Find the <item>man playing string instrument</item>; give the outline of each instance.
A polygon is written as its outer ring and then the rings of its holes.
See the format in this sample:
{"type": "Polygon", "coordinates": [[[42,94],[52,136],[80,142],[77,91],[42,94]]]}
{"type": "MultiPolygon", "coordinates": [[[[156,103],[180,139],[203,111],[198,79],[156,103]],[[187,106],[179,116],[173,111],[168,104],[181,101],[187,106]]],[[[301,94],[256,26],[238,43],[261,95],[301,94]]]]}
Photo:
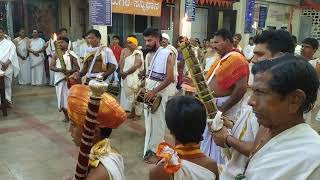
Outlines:
{"type": "Polygon", "coordinates": [[[146,59],[147,71],[145,87],[147,91],[144,98],[147,102],[154,98],[158,96],[162,96],[162,100],[160,106],[155,112],[151,113],[151,110],[146,107],[144,112],[146,133],[145,139],[144,154],[144,160],[148,163],[155,163],[157,160],[155,153],[158,144],[164,140],[165,130],[165,119],[164,121],[165,107],[166,103],[169,97],[175,94],[176,89],[175,84],[174,70],[176,67],[176,63],[172,57],[170,50],[160,47],[161,36],[160,32],[156,29],[152,28],[148,28],[143,33],[147,48],[150,50],[147,56],[151,59],[146,59]]]}
{"type": "MultiPolygon", "coordinates": [[[[256,144],[262,140],[268,139],[270,135],[269,129],[262,126],[258,124],[257,120],[252,110],[252,107],[248,105],[249,98],[252,94],[253,76],[250,72],[247,91],[243,98],[241,105],[241,112],[230,133],[224,126],[218,133],[214,133],[214,140],[218,145],[222,147],[229,146],[232,155],[231,159],[226,162],[226,165],[222,172],[220,177],[224,179],[233,179],[240,173],[244,172],[245,165],[252,150],[255,144],[256,144]]],[[[266,59],[273,59],[277,57],[281,56],[285,53],[292,53],[294,49],[294,45],[290,35],[287,31],[279,30],[275,31],[271,30],[266,30],[260,35],[255,38],[255,44],[254,53],[255,55],[251,62],[250,66],[250,70],[253,64],[266,59]]]]}
{"type": "Polygon", "coordinates": [[[101,38],[101,34],[98,30],[92,29],[87,33],[87,37],[90,44],[90,45],[91,46],[86,49],[83,67],[81,71],[77,72],[72,75],[72,78],[77,79],[84,77],[83,81],[85,81],[82,83],[87,83],[89,79],[95,78],[98,75],[102,75],[104,79],[108,81],[108,82],[113,81],[113,82],[117,81],[117,77],[114,73],[117,68],[118,65],[114,55],[113,54],[111,49],[105,46],[101,46],[100,42],[101,38]]]}
{"type": "Polygon", "coordinates": [[[58,109],[60,112],[63,111],[65,117],[64,122],[68,122],[69,120],[67,112],[67,100],[68,94],[67,79],[70,75],[79,70],[79,66],[77,62],[77,58],[76,54],[72,51],[68,50],[69,39],[65,37],[59,37],[58,40],[58,47],[59,45],[62,51],[63,57],[59,57],[55,54],[53,55],[52,60],[50,64],[50,70],[54,72],[55,72],[55,81],[54,83],[56,88],[56,92],[58,104],[58,109]],[[61,64],[61,58],[64,58],[63,59],[65,66],[64,68],[61,64]]]}
{"type": "Polygon", "coordinates": [[[131,54],[124,59],[121,63],[120,72],[122,78],[123,92],[121,92],[125,94],[127,100],[128,106],[126,110],[130,112],[130,114],[127,118],[134,119],[139,117],[142,113],[142,104],[137,102],[135,102],[135,97],[136,97],[140,87],[141,83],[138,76],[139,72],[143,70],[144,66],[143,65],[144,61],[143,59],[143,55],[142,51],[138,48],[138,41],[136,37],[132,35],[127,38],[127,42],[128,50],[129,48],[131,54]]]}
{"type": "MultiPolygon", "coordinates": [[[[233,48],[232,41],[233,41],[231,33],[228,30],[222,29],[215,33],[213,40],[213,47],[221,57],[221,59],[216,61],[211,67],[207,74],[208,80],[208,85],[210,89],[213,93],[215,97],[217,97],[216,101],[219,111],[221,111],[224,116],[226,116],[234,122],[232,123],[228,121],[230,120],[226,120],[226,124],[234,124],[240,114],[240,107],[241,101],[243,97],[246,92],[249,73],[249,67],[248,63],[243,56],[237,49],[233,48]]],[[[201,145],[202,150],[208,155],[217,161],[218,164],[224,164],[224,160],[221,155],[220,148],[215,143],[212,138],[211,130],[208,125],[204,133],[204,140],[201,145]]]]}

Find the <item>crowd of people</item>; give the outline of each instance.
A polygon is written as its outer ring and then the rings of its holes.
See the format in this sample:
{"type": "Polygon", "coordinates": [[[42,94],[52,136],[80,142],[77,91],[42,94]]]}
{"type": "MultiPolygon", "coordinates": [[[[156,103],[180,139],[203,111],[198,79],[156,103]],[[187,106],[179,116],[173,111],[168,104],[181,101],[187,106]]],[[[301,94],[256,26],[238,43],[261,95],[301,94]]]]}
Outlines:
{"type": "MultiPolygon", "coordinates": [[[[304,39],[301,45],[297,45],[290,33],[282,30],[267,30],[256,36],[249,39],[249,44],[242,48],[239,43],[242,38],[240,34],[232,35],[227,29],[220,29],[208,40],[204,39],[202,46],[198,38],[179,37],[176,46],[170,44],[170,36],[153,28],[146,29],[143,33],[146,51],[141,48],[142,44],[135,35],[129,35],[126,40],[126,46],[121,48],[119,36],[114,36],[110,47],[101,45],[101,33],[94,28],[86,33],[84,46],[72,47],[65,28],[60,30],[56,42],[52,38],[47,42],[40,38],[38,31],[34,30],[31,39],[26,38],[24,30],[20,29],[19,36],[12,42],[4,38],[4,30],[0,28],[0,66],[5,75],[7,101],[11,102],[11,90],[12,78],[18,76],[19,84],[41,85],[45,82],[46,72],[44,60],[46,55],[49,59],[49,76],[48,83],[56,87],[58,109],[64,113],[65,121],[69,121],[68,108],[68,91],[73,84],[87,84],[91,79],[101,78],[110,84],[120,88],[114,96],[118,101],[119,107],[125,111],[129,120],[139,120],[143,115],[145,123],[145,140],[142,160],[153,165],[150,170],[149,178],[153,180],[178,179],[265,179],[318,179],[320,175],[320,152],[315,149],[320,149],[320,136],[316,131],[320,131],[312,122],[320,118],[320,105],[317,99],[319,88],[320,61],[314,56],[320,44],[313,37],[304,39]],[[213,94],[217,112],[215,119],[208,119],[205,104],[196,98],[199,91],[192,80],[196,80],[188,70],[181,47],[182,42],[189,44],[201,67],[202,73],[206,78],[209,91],[213,94]],[[163,142],[167,128],[175,140],[173,145],[163,142]],[[151,109],[150,102],[154,102],[160,98],[157,109],[151,109]],[[221,123],[219,130],[213,128],[221,123]],[[141,95],[142,102],[136,100],[141,95]],[[57,52],[57,45],[62,53],[57,52]],[[182,92],[183,96],[177,95],[182,92]]],[[[112,148],[108,139],[113,127],[98,126],[94,139],[94,145],[90,157],[90,168],[88,179],[108,179],[121,180],[125,178],[122,154],[112,148]]],[[[70,117],[70,131],[75,143],[80,146],[83,131],[89,131],[82,121],[70,117]]],[[[101,119],[99,124],[110,123],[117,119],[101,119]]]]}

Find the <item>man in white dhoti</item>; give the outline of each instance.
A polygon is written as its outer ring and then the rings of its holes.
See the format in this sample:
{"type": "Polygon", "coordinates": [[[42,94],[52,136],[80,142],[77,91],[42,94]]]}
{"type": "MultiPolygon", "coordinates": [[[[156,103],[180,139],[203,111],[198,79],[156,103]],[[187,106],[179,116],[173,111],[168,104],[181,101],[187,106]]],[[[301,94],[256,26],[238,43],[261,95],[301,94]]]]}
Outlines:
{"type": "Polygon", "coordinates": [[[320,178],[320,150],[320,137],[305,121],[302,114],[311,110],[316,100],[319,86],[319,79],[313,67],[301,58],[297,58],[292,55],[285,55],[271,61],[263,61],[254,65],[252,71],[254,75],[253,94],[249,101],[257,118],[259,124],[269,129],[270,133],[270,138],[257,143],[248,161],[248,165],[246,169],[242,174],[238,175],[238,178],[244,178],[252,180],[267,178],[269,180],[290,179],[303,180],[307,179],[316,180],[320,178]]]}
{"type": "MultiPolygon", "coordinates": [[[[231,159],[226,162],[226,166],[224,167],[220,177],[223,179],[234,179],[236,175],[240,173],[244,170],[246,162],[251,151],[254,145],[254,140],[259,141],[263,139],[268,138],[268,130],[261,126],[260,128],[252,109],[252,107],[248,105],[249,98],[252,94],[253,73],[252,72],[249,76],[248,86],[247,91],[242,100],[240,114],[230,133],[226,128],[222,128],[219,132],[214,134],[214,139],[216,143],[223,147],[225,144],[230,147],[231,159]]],[[[271,59],[278,57],[282,55],[282,53],[292,53],[294,46],[289,33],[284,31],[265,31],[254,40],[256,45],[254,51],[256,57],[251,61],[255,63],[259,61],[265,60],[266,58],[271,59]]],[[[252,62],[249,67],[252,68],[252,62]]]]}
{"type": "Polygon", "coordinates": [[[26,85],[31,84],[31,65],[29,57],[28,48],[28,44],[29,38],[25,36],[25,31],[24,29],[20,29],[19,33],[19,37],[15,38],[13,42],[16,45],[18,58],[19,62],[20,70],[19,74],[18,79],[20,85],[26,85]]]}
{"type": "Polygon", "coordinates": [[[164,122],[165,106],[167,101],[169,97],[174,95],[176,90],[175,83],[174,71],[177,65],[172,56],[172,52],[167,49],[160,46],[161,37],[161,33],[156,29],[152,28],[148,28],[143,33],[147,48],[152,52],[154,52],[152,59],[149,66],[147,68],[147,72],[145,86],[146,92],[144,100],[148,102],[153,98],[160,96],[162,97],[161,103],[159,107],[155,112],[151,113],[151,111],[146,104],[145,106],[144,114],[145,120],[145,126],[146,130],[144,150],[144,160],[148,163],[155,163],[157,160],[155,153],[158,144],[164,140],[165,132],[165,120],[164,122]]]}
{"type": "Polygon", "coordinates": [[[4,72],[5,79],[4,77],[5,83],[5,93],[6,97],[5,97],[9,105],[12,104],[12,98],[11,100],[12,94],[12,81],[13,77],[17,77],[19,73],[19,64],[15,45],[9,40],[5,39],[4,34],[4,29],[0,27],[0,71],[4,72]]]}
{"type": "Polygon", "coordinates": [[[28,48],[30,60],[31,62],[31,84],[36,86],[43,85],[45,81],[45,74],[44,59],[45,59],[44,55],[45,45],[45,41],[41,38],[40,38],[37,30],[33,30],[32,37],[32,39],[30,39],[28,48]]]}
{"type": "MultiPolygon", "coordinates": [[[[51,64],[52,58],[55,53],[55,49],[53,35],[52,35],[48,42],[46,44],[46,53],[48,57],[49,64],[51,64]]],[[[54,80],[55,82],[54,75],[55,77],[54,73],[55,75],[54,71],[50,70],[49,71],[49,77],[50,75],[49,81],[49,85],[54,86],[54,80]]]]}
{"type": "Polygon", "coordinates": [[[81,71],[74,73],[72,77],[76,79],[83,78],[83,83],[87,83],[90,79],[98,77],[96,76],[98,75],[102,75],[104,79],[108,82],[113,83],[117,83],[118,79],[116,74],[115,71],[117,69],[118,65],[114,55],[113,54],[111,49],[105,46],[101,46],[100,42],[101,38],[101,34],[98,30],[92,29],[87,33],[87,37],[90,43],[90,48],[89,46],[86,50],[83,67],[81,71]]]}
{"type": "Polygon", "coordinates": [[[122,79],[123,91],[120,93],[124,93],[126,99],[125,103],[120,101],[122,107],[125,108],[126,104],[127,103],[128,103],[128,107],[126,107],[126,111],[130,112],[128,118],[135,120],[135,118],[138,118],[142,113],[142,104],[135,101],[138,92],[140,88],[141,83],[139,79],[138,75],[141,70],[142,72],[144,67],[143,65],[144,61],[143,59],[143,55],[142,51],[138,48],[138,41],[136,37],[134,36],[130,36],[127,38],[127,42],[128,50],[129,48],[131,54],[127,57],[121,62],[120,72],[122,79]]]}
{"type": "Polygon", "coordinates": [[[58,106],[58,108],[59,112],[63,112],[65,117],[64,122],[68,122],[69,120],[67,112],[67,100],[68,94],[67,79],[70,75],[79,70],[79,66],[77,60],[77,55],[72,51],[68,50],[68,45],[69,39],[64,37],[59,37],[58,40],[58,44],[60,47],[62,51],[63,55],[63,61],[65,65],[65,67],[64,68],[61,64],[62,62],[61,57],[57,57],[57,54],[54,54],[52,60],[50,64],[50,70],[54,71],[55,73],[55,83],[58,106]]]}
{"type": "MultiPolygon", "coordinates": [[[[247,83],[249,75],[249,67],[248,63],[243,55],[237,49],[233,48],[232,41],[232,36],[230,32],[225,29],[221,29],[215,33],[213,40],[213,47],[221,57],[221,59],[217,60],[211,67],[208,72],[207,76],[208,80],[207,82],[210,90],[214,92],[214,96],[216,97],[216,103],[218,110],[222,112],[223,115],[229,118],[232,122],[232,124],[236,123],[241,113],[241,104],[243,97],[246,92],[247,87],[247,83]]],[[[225,164],[225,160],[222,156],[221,152],[221,148],[216,145],[222,145],[215,141],[214,142],[211,130],[208,125],[204,133],[204,140],[202,141],[201,148],[205,153],[207,155],[214,159],[218,164],[225,164]]],[[[223,131],[228,128],[224,127],[219,131],[223,131]]],[[[231,122],[225,123],[230,124],[231,122]]]]}
{"type": "Polygon", "coordinates": [[[150,169],[149,178],[151,180],[172,180],[170,179],[179,180],[212,180],[219,179],[218,167],[216,162],[204,154],[200,149],[200,142],[203,138],[202,134],[203,134],[206,124],[207,117],[204,105],[196,98],[189,96],[178,96],[169,100],[166,107],[165,118],[167,126],[175,140],[175,148],[164,142],[159,145],[157,151],[157,155],[161,160],[154,166],[150,169]]]}

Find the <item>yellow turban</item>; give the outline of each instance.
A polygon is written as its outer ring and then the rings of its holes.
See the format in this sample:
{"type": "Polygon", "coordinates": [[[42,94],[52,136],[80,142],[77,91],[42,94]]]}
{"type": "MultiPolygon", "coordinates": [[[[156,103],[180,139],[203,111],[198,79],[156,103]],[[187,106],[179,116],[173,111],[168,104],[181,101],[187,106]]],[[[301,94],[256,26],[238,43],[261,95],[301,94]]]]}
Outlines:
{"type": "Polygon", "coordinates": [[[137,46],[138,46],[138,42],[137,38],[133,37],[128,37],[127,40],[127,42],[130,42],[136,45],[137,46]]]}

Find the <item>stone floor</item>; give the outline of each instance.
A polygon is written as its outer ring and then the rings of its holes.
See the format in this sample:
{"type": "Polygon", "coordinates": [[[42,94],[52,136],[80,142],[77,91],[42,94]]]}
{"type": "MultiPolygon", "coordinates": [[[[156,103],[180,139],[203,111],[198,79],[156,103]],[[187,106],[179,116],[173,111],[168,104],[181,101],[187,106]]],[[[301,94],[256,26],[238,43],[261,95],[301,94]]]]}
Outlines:
{"type": "MultiPolygon", "coordinates": [[[[62,122],[63,114],[58,112],[56,106],[56,102],[55,89],[51,87],[42,87],[16,86],[14,89],[14,108],[10,109],[8,117],[3,117],[0,112],[0,180],[60,180],[67,176],[72,176],[75,169],[78,149],[73,143],[68,132],[68,124],[62,122]]],[[[126,179],[131,180],[141,180],[148,179],[148,165],[142,161],[142,155],[144,139],[144,122],[141,120],[135,122],[127,121],[118,129],[114,130],[111,137],[113,145],[121,152],[125,160],[125,167],[126,179]]]]}

